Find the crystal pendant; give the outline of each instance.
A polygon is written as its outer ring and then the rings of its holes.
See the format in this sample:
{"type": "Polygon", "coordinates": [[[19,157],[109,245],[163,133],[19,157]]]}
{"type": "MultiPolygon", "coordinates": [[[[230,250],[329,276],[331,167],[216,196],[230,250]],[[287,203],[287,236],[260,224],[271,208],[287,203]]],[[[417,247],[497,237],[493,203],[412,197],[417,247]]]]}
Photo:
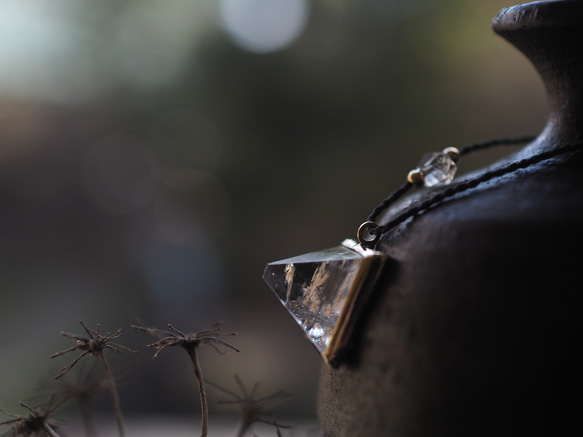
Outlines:
{"type": "Polygon", "coordinates": [[[333,362],[347,345],[360,311],[367,299],[379,276],[387,256],[380,252],[363,248],[354,240],[345,240],[340,246],[325,250],[270,263],[266,267],[263,278],[282,303],[291,314],[326,361],[333,362]]]}
{"type": "Polygon", "coordinates": [[[424,186],[429,187],[440,184],[449,184],[453,179],[457,169],[457,165],[451,157],[444,153],[433,153],[424,155],[420,168],[424,175],[424,186]]]}

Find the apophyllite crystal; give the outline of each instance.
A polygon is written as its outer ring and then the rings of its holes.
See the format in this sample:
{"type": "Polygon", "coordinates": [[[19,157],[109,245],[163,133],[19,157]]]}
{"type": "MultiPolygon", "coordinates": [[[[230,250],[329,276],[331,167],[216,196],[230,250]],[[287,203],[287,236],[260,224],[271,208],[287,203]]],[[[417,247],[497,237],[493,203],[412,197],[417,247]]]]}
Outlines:
{"type": "Polygon", "coordinates": [[[378,277],[386,258],[384,254],[371,250],[364,249],[353,240],[345,240],[341,246],[274,262],[267,265],[263,278],[304,331],[327,362],[335,359],[347,343],[362,304],[378,277]]]}
{"type": "Polygon", "coordinates": [[[444,153],[433,153],[431,154],[426,154],[423,158],[420,168],[424,176],[424,186],[429,187],[440,184],[449,184],[453,179],[457,170],[457,166],[450,156],[444,153]]]}

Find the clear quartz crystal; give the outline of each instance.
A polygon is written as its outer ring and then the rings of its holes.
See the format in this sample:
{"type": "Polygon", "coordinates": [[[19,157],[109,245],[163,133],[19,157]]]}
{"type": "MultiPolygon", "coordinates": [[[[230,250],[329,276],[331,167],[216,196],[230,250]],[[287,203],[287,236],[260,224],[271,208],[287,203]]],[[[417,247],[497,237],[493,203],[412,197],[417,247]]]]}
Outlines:
{"type": "Polygon", "coordinates": [[[424,186],[431,187],[440,184],[449,184],[453,179],[458,166],[455,163],[447,154],[441,153],[433,153],[424,155],[420,168],[424,175],[424,186]]]}
{"type": "Polygon", "coordinates": [[[345,338],[334,338],[349,335],[349,331],[346,325],[359,293],[365,288],[373,286],[384,262],[385,255],[371,250],[356,250],[357,243],[351,240],[345,240],[341,246],[274,262],[267,265],[264,275],[264,279],[275,294],[297,322],[326,361],[331,360],[338,353],[337,348],[344,344],[345,338]]]}

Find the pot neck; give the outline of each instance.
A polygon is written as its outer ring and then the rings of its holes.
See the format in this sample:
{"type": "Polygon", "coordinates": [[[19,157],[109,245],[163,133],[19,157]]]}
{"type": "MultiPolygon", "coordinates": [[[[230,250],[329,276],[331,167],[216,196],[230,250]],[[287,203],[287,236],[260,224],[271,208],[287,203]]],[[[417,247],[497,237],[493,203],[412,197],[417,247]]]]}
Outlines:
{"type": "Polygon", "coordinates": [[[537,142],[533,146],[539,148],[553,148],[569,143],[579,142],[583,140],[583,0],[555,0],[534,2],[503,9],[493,21],[493,29],[527,56],[536,68],[544,83],[547,93],[549,109],[549,117],[547,125],[537,142]]]}

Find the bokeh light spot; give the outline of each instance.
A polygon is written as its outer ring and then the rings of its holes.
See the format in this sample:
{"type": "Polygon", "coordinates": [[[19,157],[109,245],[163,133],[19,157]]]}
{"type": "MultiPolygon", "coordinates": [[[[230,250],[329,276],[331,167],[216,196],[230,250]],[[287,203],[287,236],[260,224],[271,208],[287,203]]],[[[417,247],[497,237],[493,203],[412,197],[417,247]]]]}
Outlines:
{"type": "Polygon", "coordinates": [[[309,7],[306,0],[220,0],[220,15],[224,26],[227,32],[236,44],[249,51],[259,53],[266,53],[280,50],[290,45],[300,36],[306,25],[309,15],[309,7]]]}

